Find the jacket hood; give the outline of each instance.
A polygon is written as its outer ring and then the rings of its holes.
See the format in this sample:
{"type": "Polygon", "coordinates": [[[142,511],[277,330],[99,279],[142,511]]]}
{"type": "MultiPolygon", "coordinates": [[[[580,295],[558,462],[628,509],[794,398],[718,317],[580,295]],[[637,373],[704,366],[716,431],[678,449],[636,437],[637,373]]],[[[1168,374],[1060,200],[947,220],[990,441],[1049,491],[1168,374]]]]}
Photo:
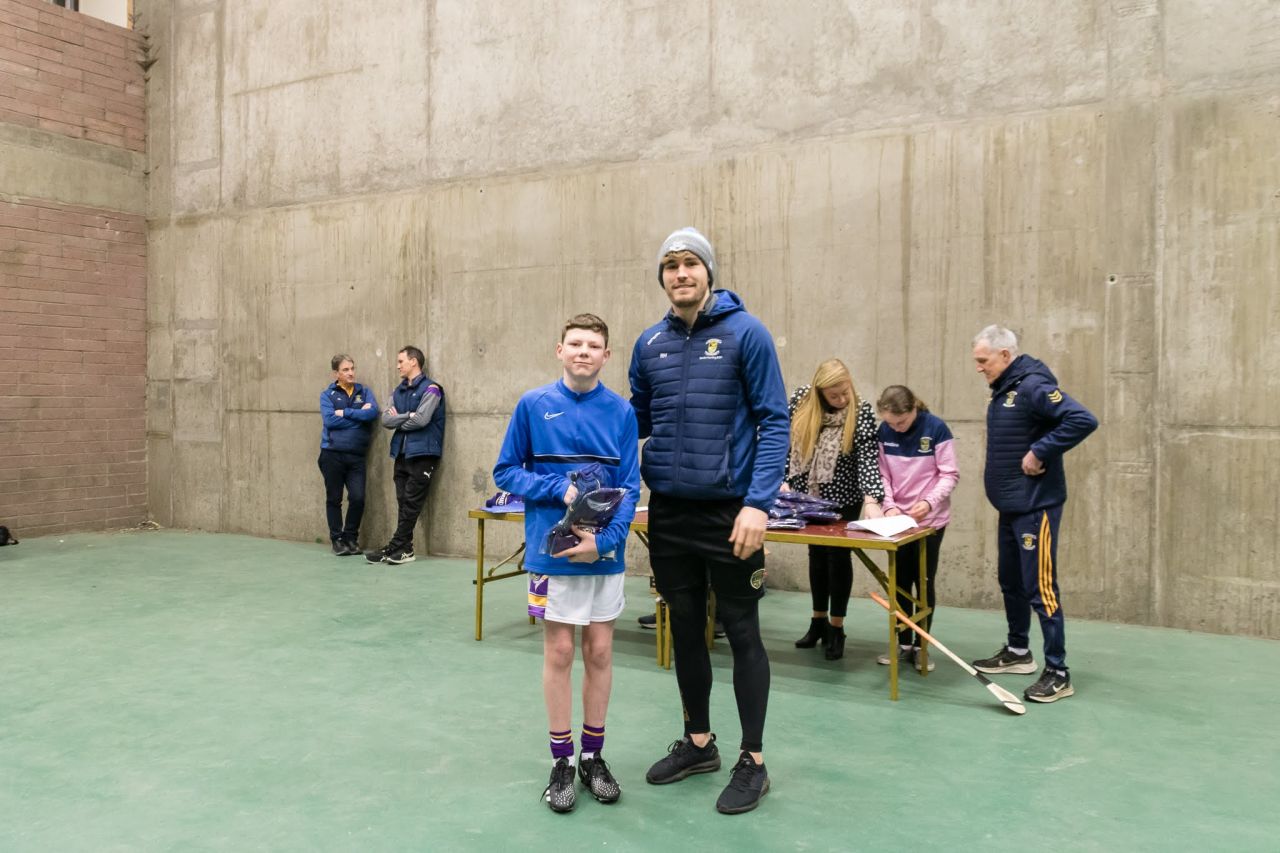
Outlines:
{"type": "MultiPolygon", "coordinates": [[[[730,290],[717,289],[712,291],[714,298],[705,310],[699,314],[698,318],[695,322],[695,327],[705,318],[720,318],[739,311],[745,311],[745,305],[739,296],[730,290]]],[[[668,313],[667,318],[669,322],[677,324],[683,328],[683,324],[672,308],[668,313]]]]}
{"type": "Polygon", "coordinates": [[[1044,378],[1048,384],[1057,386],[1058,382],[1051,370],[1041,361],[1024,353],[1017,356],[1010,365],[990,387],[993,392],[997,392],[1032,375],[1038,375],[1044,378]]]}

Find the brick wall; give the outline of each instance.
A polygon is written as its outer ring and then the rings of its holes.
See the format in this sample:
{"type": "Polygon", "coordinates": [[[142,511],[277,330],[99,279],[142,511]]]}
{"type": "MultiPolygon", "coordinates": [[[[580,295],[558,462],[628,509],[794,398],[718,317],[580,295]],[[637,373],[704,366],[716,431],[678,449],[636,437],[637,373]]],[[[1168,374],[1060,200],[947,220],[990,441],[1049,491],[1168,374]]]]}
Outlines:
{"type": "Polygon", "coordinates": [[[0,121],[26,126],[140,152],[145,150],[144,71],[139,64],[144,40],[138,33],[35,0],[0,0],[0,121]]]}
{"type": "MultiPolygon", "coordinates": [[[[0,520],[20,537],[135,525],[146,519],[145,367],[146,363],[146,220],[142,215],[9,195],[0,186],[0,520]]],[[[142,71],[135,61],[142,40],[134,33],[33,0],[0,0],[0,124],[19,125],[140,153],[146,144],[142,71]]]]}
{"type": "Polygon", "coordinates": [[[0,361],[5,379],[0,387],[0,520],[23,536],[134,525],[146,518],[145,383],[146,341],[146,227],[144,217],[70,207],[48,202],[0,202],[0,361]]]}

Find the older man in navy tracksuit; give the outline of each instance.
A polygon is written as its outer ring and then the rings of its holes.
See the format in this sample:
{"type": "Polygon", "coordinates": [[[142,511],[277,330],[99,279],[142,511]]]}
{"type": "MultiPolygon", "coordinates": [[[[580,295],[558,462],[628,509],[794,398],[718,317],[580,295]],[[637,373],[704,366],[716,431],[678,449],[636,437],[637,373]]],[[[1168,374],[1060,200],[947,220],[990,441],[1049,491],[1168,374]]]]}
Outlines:
{"type": "Polygon", "coordinates": [[[979,372],[987,378],[991,391],[987,415],[987,448],[984,478],[987,498],[999,512],[998,545],[998,577],[1004,599],[1008,626],[1008,642],[992,657],[972,662],[976,669],[990,673],[1031,673],[1037,669],[1029,647],[1030,610],[1036,610],[1044,639],[1045,667],[1039,679],[1023,693],[1028,701],[1048,703],[1074,694],[1065,653],[1065,621],[1060,603],[1056,556],[1059,525],[1067,495],[1063,456],[1099,426],[1095,416],[1061,390],[1053,373],[1040,361],[1019,352],[1015,333],[995,325],[983,329],[974,340],[973,355],[979,372]]]}
{"type": "Polygon", "coordinates": [[[320,394],[320,410],[322,421],[321,447],[318,464],[323,476],[326,490],[326,513],[332,549],[337,556],[348,556],[360,553],[358,545],[359,530],[364,510],[366,483],[366,458],[373,431],[373,423],[378,417],[378,403],[372,391],[355,381],[355,366],[351,356],[339,354],[330,359],[335,380],[320,394]],[[348,506],[345,524],[341,513],[344,487],[347,495],[348,506]]]}
{"type": "Polygon", "coordinates": [[[717,610],[734,656],[734,687],[742,730],[741,753],[716,807],[722,813],[736,814],[754,809],[770,786],[761,751],[770,675],[757,615],[764,574],[763,542],[767,517],[783,475],[789,442],[787,398],[772,337],[760,321],[749,314],[735,293],[711,289],[717,272],[713,247],[700,232],[688,227],[670,234],[659,251],[657,276],[673,307],[661,321],[643,332],[634,347],[630,369],[632,400],[644,445],[641,472],[649,488],[649,551],[657,588],[670,608],[677,679],[685,710],[684,734],[647,773],[647,782],[662,785],[721,768],[709,717],[711,667],[704,639],[708,580],[716,594],[717,610]]]}

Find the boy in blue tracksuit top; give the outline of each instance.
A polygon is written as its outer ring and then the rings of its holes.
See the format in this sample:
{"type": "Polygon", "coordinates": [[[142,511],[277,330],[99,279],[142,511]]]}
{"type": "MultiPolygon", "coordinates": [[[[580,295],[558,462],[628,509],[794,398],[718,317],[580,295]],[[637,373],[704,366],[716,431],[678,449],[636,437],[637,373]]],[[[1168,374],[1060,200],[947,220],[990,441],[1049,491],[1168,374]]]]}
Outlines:
{"type": "Polygon", "coordinates": [[[599,374],[609,357],[607,325],[596,315],[580,314],[566,322],[556,353],[564,368],[560,381],[525,392],[514,410],[493,474],[499,489],[525,496],[525,565],[531,573],[530,598],[545,607],[543,684],[549,723],[553,770],[544,797],[553,811],[568,812],[575,806],[574,749],[571,726],[575,626],[581,626],[584,664],[582,751],[577,763],[578,776],[596,799],[610,804],[620,798],[620,789],[601,754],[612,676],[613,624],[624,608],[623,580],[625,544],[639,494],[640,482],[637,457],[638,430],[635,415],[628,402],[599,383],[599,374]],[[556,554],[542,554],[543,541],[578,494],[568,475],[593,462],[603,467],[608,477],[604,486],[627,489],[612,521],[597,534],[575,527],[581,544],[556,554]]]}
{"type": "Polygon", "coordinates": [[[335,379],[320,395],[320,410],[322,421],[321,447],[318,464],[323,476],[326,490],[326,512],[332,549],[335,555],[346,556],[359,554],[358,537],[364,509],[366,478],[366,458],[373,431],[373,424],[379,414],[377,400],[371,390],[355,381],[354,359],[345,354],[337,354],[330,360],[335,379]],[[344,487],[347,493],[348,509],[344,525],[341,506],[344,487]]]}
{"type": "Polygon", "coordinates": [[[717,272],[714,252],[705,235],[686,227],[669,235],[658,253],[657,276],[672,306],[662,321],[643,332],[634,346],[630,368],[631,399],[645,443],[641,473],[651,492],[648,517],[650,560],[657,588],[670,609],[677,680],[684,709],[684,734],[645,775],[650,784],[667,784],[721,768],[719,754],[710,726],[711,666],[704,639],[708,582],[716,594],[717,612],[734,655],[734,688],[742,730],[741,752],[715,808],[722,813],[739,814],[755,808],[770,786],[761,751],[770,680],[769,662],[760,634],[758,611],[764,576],[763,545],[767,515],[782,481],[790,439],[787,397],[772,336],[731,291],[713,289],[717,272]]]}
{"type": "Polygon", "coordinates": [[[1074,694],[1065,653],[1065,620],[1060,604],[1056,555],[1059,525],[1067,494],[1062,456],[1097,428],[1096,417],[1060,389],[1053,374],[1042,362],[1019,352],[1016,334],[995,324],[982,330],[974,340],[973,355],[978,370],[987,379],[991,392],[987,414],[987,445],[984,478],[987,498],[999,512],[998,545],[998,577],[1004,599],[1008,629],[1007,643],[991,658],[973,661],[974,668],[987,673],[1032,673],[1037,668],[1029,648],[1030,610],[1037,612],[1044,640],[1045,667],[1039,679],[1023,693],[1028,701],[1048,703],[1074,694]]]}

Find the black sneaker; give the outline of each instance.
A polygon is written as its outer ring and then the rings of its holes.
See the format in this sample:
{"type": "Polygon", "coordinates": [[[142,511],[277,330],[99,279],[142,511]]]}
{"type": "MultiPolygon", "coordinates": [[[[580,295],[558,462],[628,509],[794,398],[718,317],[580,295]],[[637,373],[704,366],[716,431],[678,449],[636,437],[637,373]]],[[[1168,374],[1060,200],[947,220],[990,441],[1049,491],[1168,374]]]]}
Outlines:
{"type": "Polygon", "coordinates": [[[1036,665],[1032,655],[1029,651],[1019,656],[1011,652],[1006,644],[993,657],[972,661],[972,666],[980,672],[989,673],[1001,673],[1024,674],[1036,672],[1036,665]]]}
{"type": "Polygon", "coordinates": [[[388,564],[399,565],[412,562],[416,559],[412,548],[402,548],[387,554],[385,560],[388,564]]]}
{"type": "Polygon", "coordinates": [[[1038,680],[1024,691],[1024,698],[1028,701],[1043,703],[1050,703],[1069,696],[1073,695],[1074,691],[1072,686],[1069,673],[1061,673],[1047,666],[1038,680]]]}
{"type": "Polygon", "coordinates": [[[641,628],[656,629],[656,625],[657,619],[655,614],[650,613],[639,617],[637,621],[641,628]]]}
{"type": "Polygon", "coordinates": [[[367,563],[374,564],[386,563],[388,550],[383,548],[364,552],[364,556],[367,563]]]}
{"type": "Polygon", "coordinates": [[[332,553],[336,556],[347,556],[347,545],[342,539],[333,539],[331,542],[332,553]]]}
{"type": "Polygon", "coordinates": [[[719,770],[721,765],[718,749],[715,744],[715,735],[712,733],[706,747],[696,747],[687,735],[669,745],[668,755],[650,767],[646,774],[646,781],[652,784],[666,784],[682,780],[693,774],[713,772],[719,770]]]}
{"type": "Polygon", "coordinates": [[[347,556],[360,555],[362,552],[355,539],[350,539],[344,541],[345,547],[345,551],[338,556],[347,556]]]}
{"type": "Polygon", "coordinates": [[[597,752],[592,758],[579,758],[578,769],[578,775],[584,785],[599,802],[608,804],[617,802],[620,797],[620,788],[601,754],[597,752]]]}
{"type": "Polygon", "coordinates": [[[716,807],[719,812],[726,814],[738,814],[750,811],[757,807],[761,798],[769,791],[770,784],[766,767],[762,764],[757,764],[748,752],[743,752],[731,772],[731,779],[717,800],[716,807]]]}
{"type": "Polygon", "coordinates": [[[571,811],[576,803],[575,778],[574,769],[567,758],[562,757],[557,760],[551,772],[548,785],[543,794],[544,800],[554,812],[565,813],[571,811]]]}

